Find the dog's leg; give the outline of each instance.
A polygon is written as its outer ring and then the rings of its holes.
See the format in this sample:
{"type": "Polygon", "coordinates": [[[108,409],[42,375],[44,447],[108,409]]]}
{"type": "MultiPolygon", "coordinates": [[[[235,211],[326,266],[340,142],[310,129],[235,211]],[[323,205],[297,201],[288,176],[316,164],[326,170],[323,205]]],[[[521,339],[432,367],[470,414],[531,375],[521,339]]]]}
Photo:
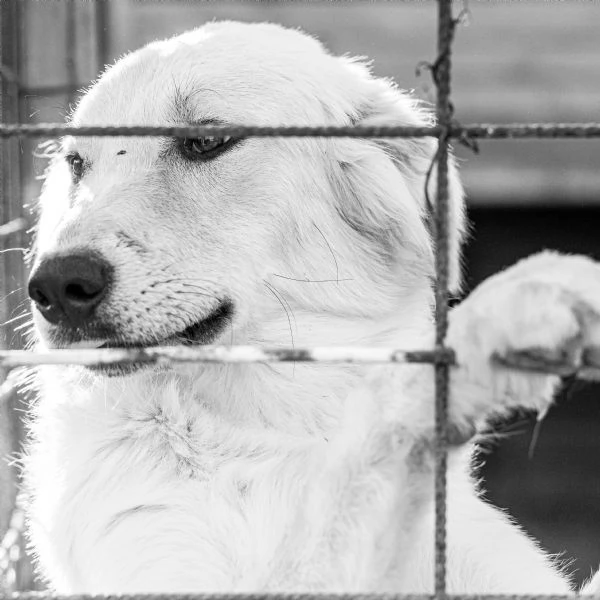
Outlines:
{"type": "Polygon", "coordinates": [[[450,410],[450,421],[465,434],[480,429],[491,416],[499,416],[518,409],[534,410],[544,415],[550,405],[560,377],[543,372],[550,371],[571,374],[578,370],[583,376],[592,372],[585,369],[600,366],[600,265],[584,257],[544,253],[526,259],[504,272],[489,279],[476,289],[471,296],[451,313],[447,344],[455,349],[459,368],[453,370],[452,383],[454,392],[450,410]],[[513,370],[509,367],[518,363],[527,365],[538,372],[513,370]]]}
{"type": "MultiPolygon", "coordinates": [[[[452,369],[449,420],[452,432],[465,439],[485,426],[489,419],[523,409],[536,411],[543,416],[550,406],[559,378],[543,371],[571,373],[578,369],[584,376],[599,366],[600,330],[600,266],[587,258],[544,253],[520,262],[512,268],[486,281],[464,302],[451,312],[447,345],[455,349],[458,367],[452,369]],[[510,369],[511,365],[525,362],[539,371],[535,373],[510,369]]],[[[564,593],[567,585],[549,566],[549,562],[526,537],[508,523],[506,516],[479,501],[461,487],[460,478],[453,478],[450,483],[449,526],[450,557],[449,584],[453,591],[520,593],[564,593]]],[[[431,523],[422,543],[431,555],[431,523]]]]}
{"type": "MultiPolygon", "coordinates": [[[[345,428],[307,498],[304,523],[313,536],[293,535],[295,548],[302,539],[302,552],[283,554],[284,558],[270,581],[275,589],[285,582],[291,588],[332,590],[389,589],[391,583],[397,591],[431,591],[433,567],[432,473],[433,411],[433,381],[431,367],[408,367],[396,370],[388,368],[376,370],[363,390],[355,393],[350,412],[357,411],[354,425],[345,428]],[[307,527],[310,518],[317,519],[321,527],[307,527]]],[[[506,272],[488,280],[451,314],[447,343],[456,351],[458,367],[452,369],[449,426],[454,442],[466,441],[493,417],[523,408],[546,412],[559,379],[556,375],[509,370],[506,366],[522,358],[538,368],[571,370],[596,359],[600,340],[600,266],[585,258],[543,254],[522,262],[506,272]]],[[[449,589],[454,592],[532,593],[567,592],[570,587],[540,550],[502,515],[477,497],[465,471],[451,471],[449,506],[449,589]]]]}
{"type": "MultiPolygon", "coordinates": [[[[560,377],[542,371],[572,373],[578,368],[583,376],[589,367],[599,367],[600,329],[600,266],[587,258],[544,253],[520,262],[512,268],[486,281],[464,302],[451,312],[447,345],[455,349],[458,367],[452,369],[449,420],[452,433],[465,439],[485,426],[490,418],[522,409],[538,411],[542,416],[548,410],[560,377]],[[510,369],[511,365],[525,361],[540,372],[534,373],[510,369]]],[[[479,501],[461,486],[460,477],[451,479],[449,500],[450,586],[455,591],[519,593],[561,593],[566,591],[566,583],[549,566],[549,562],[523,534],[509,524],[505,516],[479,501]]],[[[431,555],[431,523],[424,533],[422,544],[431,555]]]]}

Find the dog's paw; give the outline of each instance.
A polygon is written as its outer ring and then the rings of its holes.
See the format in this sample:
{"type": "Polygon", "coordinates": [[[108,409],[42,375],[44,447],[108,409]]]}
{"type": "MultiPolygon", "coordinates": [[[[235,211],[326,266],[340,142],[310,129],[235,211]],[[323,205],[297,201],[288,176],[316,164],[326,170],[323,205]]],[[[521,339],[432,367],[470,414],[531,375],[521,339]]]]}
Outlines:
{"type": "Polygon", "coordinates": [[[600,264],[582,256],[567,256],[546,252],[521,261],[511,268],[485,281],[459,306],[451,312],[447,344],[455,350],[458,365],[453,374],[453,398],[450,408],[451,419],[466,429],[479,426],[491,416],[522,408],[545,412],[552,399],[552,394],[560,375],[579,374],[590,377],[600,373],[600,264]]]}

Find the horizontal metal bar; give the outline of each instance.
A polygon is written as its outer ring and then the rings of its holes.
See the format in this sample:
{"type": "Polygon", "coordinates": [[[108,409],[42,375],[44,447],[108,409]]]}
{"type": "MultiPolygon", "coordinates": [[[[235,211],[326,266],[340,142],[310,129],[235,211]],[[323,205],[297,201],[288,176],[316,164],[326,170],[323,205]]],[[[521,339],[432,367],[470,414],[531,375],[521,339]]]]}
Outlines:
{"type": "MultiPolygon", "coordinates": [[[[439,137],[446,132],[443,127],[436,126],[421,127],[399,126],[370,126],[344,127],[322,126],[313,127],[295,126],[290,127],[220,126],[212,125],[192,126],[188,125],[160,126],[78,126],[51,124],[0,124],[0,138],[11,137],[52,137],[65,135],[78,136],[163,136],[184,138],[189,137],[218,136],[247,137],[372,137],[383,138],[406,137],[439,137]]],[[[450,138],[477,138],[498,139],[513,138],[517,139],[532,138],[600,138],[600,123],[596,123],[574,123],[522,124],[501,125],[497,124],[479,124],[449,127],[446,133],[450,138]]]]}
{"type": "Polygon", "coordinates": [[[547,138],[576,139],[580,138],[587,139],[600,137],[600,122],[591,123],[552,123],[538,124],[534,123],[501,125],[495,124],[475,124],[459,127],[452,127],[449,133],[450,137],[458,138],[462,137],[486,139],[532,139],[547,138]]]}
{"type": "MultiPolygon", "coordinates": [[[[436,595],[420,594],[323,594],[261,593],[177,594],[142,594],[120,595],[91,595],[79,594],[69,595],[38,592],[18,592],[7,594],[0,594],[0,600],[436,600],[436,595]]],[[[541,595],[459,594],[444,594],[444,600],[570,600],[579,599],[600,600],[600,595],[541,595]]]]}
{"type": "Polygon", "coordinates": [[[138,363],[163,364],[178,363],[213,362],[242,363],[273,362],[386,363],[430,363],[443,362],[447,364],[453,363],[453,352],[447,349],[416,351],[406,351],[390,348],[356,347],[317,347],[304,349],[272,348],[263,348],[252,346],[210,346],[190,347],[181,346],[175,347],[88,349],[71,349],[36,352],[20,350],[0,350],[0,367],[10,368],[39,365],[116,365],[138,363]]]}
{"type": "Polygon", "coordinates": [[[26,137],[70,135],[75,136],[162,136],[183,138],[190,137],[216,136],[249,137],[409,137],[439,136],[442,132],[441,128],[435,127],[285,127],[226,126],[206,125],[198,126],[184,125],[162,126],[90,126],[76,127],[68,125],[54,124],[21,125],[4,124],[0,126],[0,137],[22,136],[26,137]]]}
{"type": "MultiPolygon", "coordinates": [[[[120,365],[138,363],[163,365],[177,363],[255,363],[296,362],[396,364],[411,363],[456,364],[453,350],[449,348],[410,351],[397,349],[354,346],[343,347],[329,346],[306,348],[266,348],[254,346],[170,346],[166,347],[131,348],[76,348],[42,351],[0,350],[0,367],[10,369],[43,365],[79,365],[83,366],[110,365],[120,365]]],[[[515,353],[507,357],[492,356],[492,359],[499,367],[562,376],[576,375],[580,379],[600,381],[600,367],[594,354],[584,352],[580,364],[559,364],[550,356],[546,359],[542,353],[538,357],[525,353],[515,353]]],[[[14,384],[7,381],[0,388],[0,401],[9,395],[14,384]]]]}

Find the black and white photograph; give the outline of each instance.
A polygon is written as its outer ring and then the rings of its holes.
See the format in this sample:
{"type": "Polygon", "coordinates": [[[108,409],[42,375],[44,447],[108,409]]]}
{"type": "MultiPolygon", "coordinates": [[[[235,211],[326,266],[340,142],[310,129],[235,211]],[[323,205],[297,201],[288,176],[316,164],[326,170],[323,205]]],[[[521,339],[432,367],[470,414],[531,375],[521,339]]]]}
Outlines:
{"type": "Polygon", "coordinates": [[[489,600],[600,599],[600,2],[590,0],[0,0],[0,600],[489,600]]]}

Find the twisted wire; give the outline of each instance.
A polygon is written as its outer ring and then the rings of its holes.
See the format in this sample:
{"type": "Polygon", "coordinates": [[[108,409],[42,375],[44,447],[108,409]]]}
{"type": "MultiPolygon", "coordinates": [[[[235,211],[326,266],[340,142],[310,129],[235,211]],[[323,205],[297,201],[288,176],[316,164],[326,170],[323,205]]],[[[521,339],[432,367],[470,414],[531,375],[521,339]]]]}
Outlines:
{"type": "Polygon", "coordinates": [[[283,126],[203,125],[107,126],[75,126],[53,123],[31,124],[0,124],[0,138],[19,137],[54,137],[66,135],[78,137],[94,136],[107,137],[142,137],[160,136],[181,138],[217,136],[242,138],[247,137],[351,137],[355,138],[368,137],[383,138],[438,137],[443,134],[448,138],[475,139],[498,139],[569,138],[580,139],[600,137],[600,122],[588,123],[533,123],[501,125],[484,123],[467,125],[425,126],[283,126]]]}

